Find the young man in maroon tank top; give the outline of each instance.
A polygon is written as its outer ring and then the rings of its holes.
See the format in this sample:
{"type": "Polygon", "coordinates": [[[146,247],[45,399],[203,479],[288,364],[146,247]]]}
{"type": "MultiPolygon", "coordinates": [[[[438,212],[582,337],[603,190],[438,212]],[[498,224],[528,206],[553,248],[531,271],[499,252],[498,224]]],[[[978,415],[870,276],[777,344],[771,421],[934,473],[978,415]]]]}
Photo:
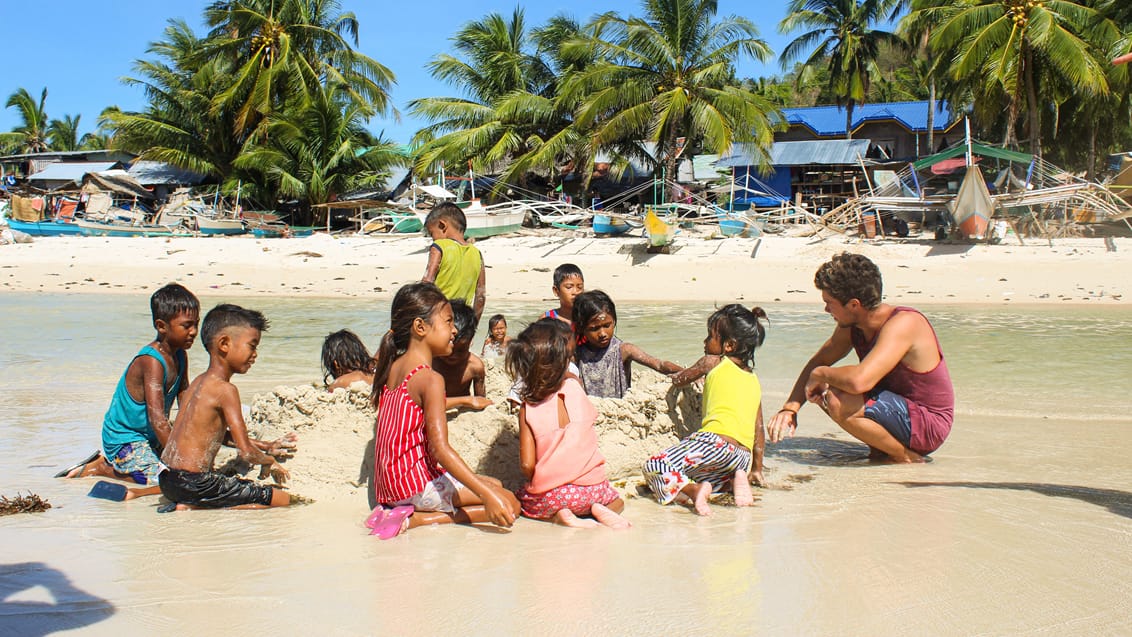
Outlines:
{"type": "Polygon", "coordinates": [[[803,368],[784,406],[768,423],[768,438],[773,443],[795,434],[798,411],[806,401],[819,405],[844,430],[870,447],[870,459],[902,463],[920,462],[944,442],[952,425],[955,394],[937,337],[928,320],[918,310],[881,303],[882,281],[878,266],[862,255],[841,253],[820,267],[815,276],[815,286],[821,291],[826,310],[837,322],[833,333],[803,368]],[[858,364],[833,366],[855,349],[859,359],[858,364]]]}

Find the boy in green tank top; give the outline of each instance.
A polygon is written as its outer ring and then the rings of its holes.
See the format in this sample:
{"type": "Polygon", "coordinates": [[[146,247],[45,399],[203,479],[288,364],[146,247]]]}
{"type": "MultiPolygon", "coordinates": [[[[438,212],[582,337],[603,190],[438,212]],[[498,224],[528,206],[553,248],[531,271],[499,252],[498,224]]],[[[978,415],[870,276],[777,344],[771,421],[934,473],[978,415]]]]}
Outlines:
{"type": "Polygon", "coordinates": [[[465,241],[466,218],[463,211],[454,204],[445,202],[434,207],[425,220],[425,230],[434,241],[429,249],[429,257],[423,282],[434,283],[450,301],[461,300],[473,308],[477,324],[482,316],[486,298],[486,276],[482,256],[478,249],[465,241]]]}

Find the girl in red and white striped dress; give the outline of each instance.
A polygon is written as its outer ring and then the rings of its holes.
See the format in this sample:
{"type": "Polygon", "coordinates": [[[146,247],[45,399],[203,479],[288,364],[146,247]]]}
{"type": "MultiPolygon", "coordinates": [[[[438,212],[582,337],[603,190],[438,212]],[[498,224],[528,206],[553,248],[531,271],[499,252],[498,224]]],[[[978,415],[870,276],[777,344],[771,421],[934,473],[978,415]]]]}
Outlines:
{"type": "Polygon", "coordinates": [[[433,357],[451,355],[455,333],[451,306],[435,284],[415,283],[402,287],[394,297],[391,312],[391,328],[381,340],[372,395],[378,413],[375,431],[375,492],[378,505],[365,522],[374,535],[386,540],[409,528],[429,524],[452,523],[491,523],[509,528],[519,513],[519,504],[497,479],[475,474],[449,444],[446,418],[444,379],[431,368],[433,357]]]}

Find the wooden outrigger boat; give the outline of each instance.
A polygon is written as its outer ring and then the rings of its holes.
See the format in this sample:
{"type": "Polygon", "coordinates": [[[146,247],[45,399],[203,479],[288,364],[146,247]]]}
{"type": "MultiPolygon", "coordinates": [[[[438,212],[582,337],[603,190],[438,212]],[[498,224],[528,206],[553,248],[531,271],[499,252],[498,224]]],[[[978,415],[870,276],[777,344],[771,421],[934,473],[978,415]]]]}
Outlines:
{"type": "Polygon", "coordinates": [[[247,229],[243,221],[239,219],[209,217],[198,213],[195,217],[197,227],[200,233],[206,236],[229,235],[239,235],[247,233],[247,229]]]}
{"type": "Polygon", "coordinates": [[[126,237],[132,237],[136,236],[153,237],[191,236],[189,233],[178,229],[178,227],[153,224],[129,224],[97,221],[86,219],[80,219],[75,222],[83,236],[126,237]]]}

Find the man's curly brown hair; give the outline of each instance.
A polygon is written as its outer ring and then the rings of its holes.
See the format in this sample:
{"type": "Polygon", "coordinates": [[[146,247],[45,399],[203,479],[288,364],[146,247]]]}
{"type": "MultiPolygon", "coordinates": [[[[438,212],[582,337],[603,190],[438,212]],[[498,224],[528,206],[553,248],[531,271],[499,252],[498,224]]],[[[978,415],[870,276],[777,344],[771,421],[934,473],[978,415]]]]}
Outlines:
{"type": "Polygon", "coordinates": [[[870,310],[874,309],[881,303],[882,291],[882,278],[878,267],[869,259],[862,255],[843,252],[820,266],[815,275],[814,282],[818,289],[826,292],[844,305],[854,298],[859,300],[863,307],[870,310]]]}

